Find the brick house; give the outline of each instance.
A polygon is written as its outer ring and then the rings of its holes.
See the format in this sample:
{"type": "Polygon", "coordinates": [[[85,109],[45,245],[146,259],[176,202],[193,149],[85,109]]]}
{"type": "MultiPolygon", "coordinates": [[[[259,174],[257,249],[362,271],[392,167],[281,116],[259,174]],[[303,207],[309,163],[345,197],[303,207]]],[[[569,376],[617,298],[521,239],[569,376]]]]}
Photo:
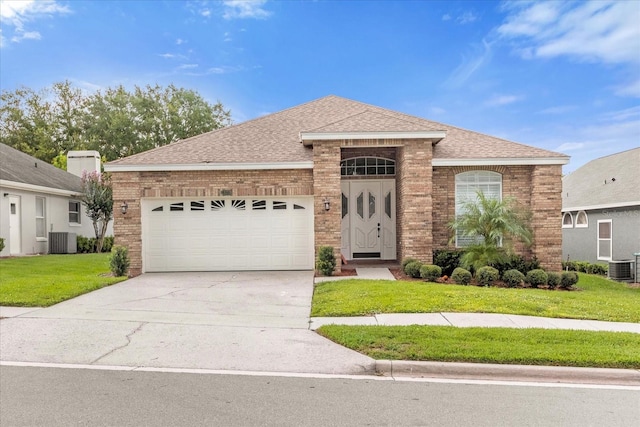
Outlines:
{"type": "MultiPolygon", "coordinates": [[[[313,269],[316,248],[327,244],[348,260],[361,259],[400,260],[408,256],[430,262],[434,249],[448,247],[451,235],[447,225],[456,213],[456,205],[479,189],[495,197],[514,196],[533,212],[534,246],[518,249],[524,256],[536,256],[545,268],[559,270],[562,256],[562,231],[558,221],[561,208],[561,166],[569,161],[565,155],[528,146],[331,95],[285,110],[108,163],[104,169],[112,174],[116,211],[114,228],[117,243],[129,247],[132,275],[155,271],[264,270],[313,269]],[[126,205],[126,214],[117,208],[126,205]]],[[[456,244],[465,245],[461,235],[456,244]]]]}

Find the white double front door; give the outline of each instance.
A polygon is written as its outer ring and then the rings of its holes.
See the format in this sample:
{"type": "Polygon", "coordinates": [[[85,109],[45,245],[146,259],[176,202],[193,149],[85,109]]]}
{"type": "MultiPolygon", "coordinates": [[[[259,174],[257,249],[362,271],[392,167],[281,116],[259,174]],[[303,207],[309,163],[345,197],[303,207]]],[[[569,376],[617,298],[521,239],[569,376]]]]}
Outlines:
{"type": "Polygon", "coordinates": [[[395,180],[343,180],[341,184],[342,194],[342,255],[347,259],[373,259],[392,260],[396,259],[396,215],[395,180]]]}

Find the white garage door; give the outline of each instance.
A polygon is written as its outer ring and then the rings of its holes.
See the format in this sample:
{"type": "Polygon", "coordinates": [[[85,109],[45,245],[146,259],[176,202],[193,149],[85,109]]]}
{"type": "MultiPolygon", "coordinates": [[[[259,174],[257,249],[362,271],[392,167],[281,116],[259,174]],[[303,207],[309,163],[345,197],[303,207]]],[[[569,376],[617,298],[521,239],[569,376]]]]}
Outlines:
{"type": "Polygon", "coordinates": [[[286,270],[314,269],[313,212],[313,197],[291,198],[232,198],[146,199],[142,199],[143,267],[146,272],[177,271],[286,270]]]}

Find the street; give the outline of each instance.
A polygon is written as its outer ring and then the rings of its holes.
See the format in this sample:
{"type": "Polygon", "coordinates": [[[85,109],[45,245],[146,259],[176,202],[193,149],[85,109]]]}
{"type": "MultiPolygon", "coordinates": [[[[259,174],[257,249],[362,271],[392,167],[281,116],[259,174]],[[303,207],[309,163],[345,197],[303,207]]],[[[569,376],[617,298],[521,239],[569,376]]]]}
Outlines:
{"type": "Polygon", "coordinates": [[[79,425],[104,426],[185,426],[189,425],[228,426],[465,426],[633,426],[640,420],[640,389],[628,387],[562,386],[539,386],[447,383],[424,381],[399,381],[371,378],[321,378],[309,377],[234,375],[30,367],[0,366],[0,426],[56,426],[79,425]]]}

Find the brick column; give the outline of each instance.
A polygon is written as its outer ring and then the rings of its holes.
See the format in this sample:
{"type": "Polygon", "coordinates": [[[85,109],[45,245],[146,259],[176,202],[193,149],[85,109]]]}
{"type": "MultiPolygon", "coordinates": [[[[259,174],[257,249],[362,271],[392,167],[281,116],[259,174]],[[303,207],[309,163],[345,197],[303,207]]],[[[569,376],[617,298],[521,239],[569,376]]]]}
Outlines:
{"type": "Polygon", "coordinates": [[[538,165],[533,168],[531,178],[531,210],[533,215],[531,224],[534,236],[534,241],[532,249],[533,254],[540,262],[541,267],[548,271],[561,271],[562,251],[562,239],[561,216],[562,201],[561,197],[562,189],[562,165],[538,165]]]}
{"type": "Polygon", "coordinates": [[[404,140],[404,146],[398,150],[397,187],[398,197],[397,210],[398,232],[398,256],[400,260],[409,257],[413,257],[427,263],[431,263],[433,251],[432,218],[432,145],[430,141],[422,140],[404,140]]]}
{"type": "Polygon", "coordinates": [[[336,272],[341,272],[341,260],[340,256],[341,244],[341,185],[340,166],[341,154],[340,141],[314,141],[313,148],[314,161],[313,176],[314,211],[315,251],[316,255],[320,246],[333,246],[336,257],[336,272]],[[331,206],[330,211],[324,211],[324,198],[329,198],[331,206]]]}
{"type": "Polygon", "coordinates": [[[112,174],[114,210],[114,217],[113,221],[115,244],[127,247],[130,260],[129,277],[135,277],[142,273],[141,219],[140,196],[139,173],[135,172],[121,172],[112,174]],[[120,207],[125,200],[128,206],[127,214],[122,214],[120,207]]]}

